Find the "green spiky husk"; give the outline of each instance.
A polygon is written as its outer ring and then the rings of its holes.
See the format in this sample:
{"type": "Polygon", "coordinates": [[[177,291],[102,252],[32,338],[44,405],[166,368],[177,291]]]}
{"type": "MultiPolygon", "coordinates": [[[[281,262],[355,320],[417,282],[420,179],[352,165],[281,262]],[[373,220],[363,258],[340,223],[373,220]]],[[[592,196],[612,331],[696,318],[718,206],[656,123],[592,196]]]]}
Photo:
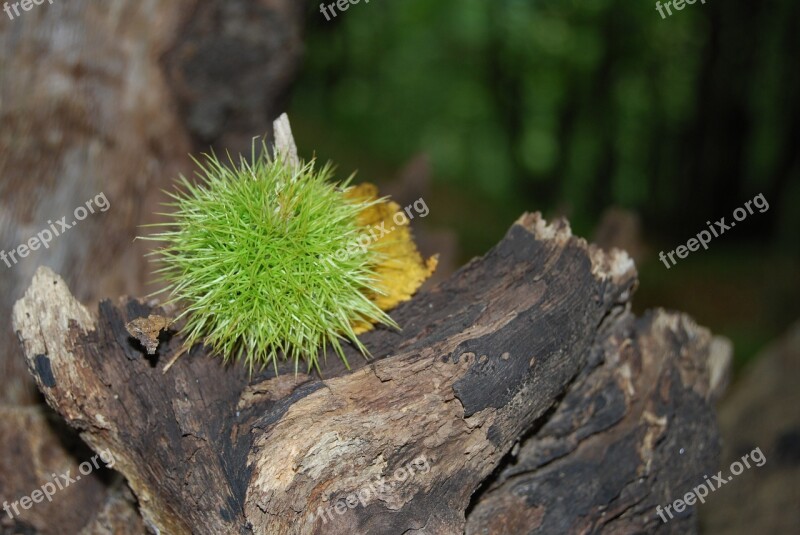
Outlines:
{"type": "Polygon", "coordinates": [[[153,253],[164,264],[157,272],[170,295],[168,300],[184,308],[177,320],[187,319],[182,330],[187,348],[201,341],[225,359],[242,359],[250,369],[272,363],[276,369],[279,355],[294,360],[296,372],[302,359],[309,370],[318,367],[328,343],[347,365],[341,343],[351,341],[363,354],[367,352],[351,328],[357,320],[396,326],[392,320],[364,295],[375,291],[373,266],[379,261],[374,250],[351,247],[360,232],[356,217],[374,201],[355,201],[343,197],[350,180],[338,185],[331,181],[332,168],[328,165],[318,169],[313,161],[296,167],[254,153],[252,158],[227,167],[211,154],[200,164],[197,185],[180,176],[178,191],[170,193],[171,221],[165,230],[146,237],[166,244],[153,253]]]}

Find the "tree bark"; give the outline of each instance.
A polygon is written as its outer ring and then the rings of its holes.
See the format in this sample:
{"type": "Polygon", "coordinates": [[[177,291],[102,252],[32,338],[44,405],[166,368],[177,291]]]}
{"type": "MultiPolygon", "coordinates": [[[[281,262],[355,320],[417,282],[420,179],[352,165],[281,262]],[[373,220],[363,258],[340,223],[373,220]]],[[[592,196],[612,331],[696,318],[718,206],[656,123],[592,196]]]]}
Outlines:
{"type": "MultiPolygon", "coordinates": [[[[10,253],[62,218],[70,225],[74,209],[103,192],[110,205],[107,212],[97,212],[26,256],[0,261],[0,504],[16,500],[37,488],[56,467],[58,472],[82,460],[61,447],[74,439],[63,425],[54,436],[50,418],[36,407],[43,401],[28,373],[11,326],[11,307],[22,295],[39,265],[47,265],[62,275],[80,301],[95,302],[106,295],[141,295],[156,289],[146,286],[151,267],[144,256],[151,244],[133,240],[144,224],[155,222],[161,203],[169,199],[162,192],[180,172],[190,176],[193,168],[189,153],[208,150],[208,143],[249,152],[251,135],[264,133],[280,108],[300,61],[304,5],[294,0],[171,0],[163,2],[74,0],[42,3],[12,19],[0,13],[0,252],[10,253]],[[26,451],[47,436],[49,446],[26,451]]],[[[93,475],[82,480],[81,490],[60,492],[52,503],[40,504],[13,519],[0,509],[0,533],[125,533],[130,525],[121,513],[127,503],[93,475]]]]}
{"type": "Polygon", "coordinates": [[[666,525],[656,518],[654,508],[682,496],[683,486],[713,468],[718,455],[717,432],[709,399],[722,388],[729,350],[684,316],[658,311],[636,321],[628,310],[637,272],[625,252],[604,252],[571,235],[565,221],[549,225],[536,214],[523,216],[491,252],[465,266],[446,282],[398,307],[392,315],[404,328],[400,333],[381,328],[362,337],[374,356],[368,363],[352,351],[350,372],[336,359],[328,360],[324,378],[294,373],[288,364],[277,375],[267,370],[250,378],[241,365],[224,365],[198,345],[165,375],[159,370],[181,343],[176,336],[166,336],[153,358],[125,330],[125,322],[152,313],[172,313],[135,300],[103,301],[95,315],[76,301],[58,276],[43,267],[14,310],[14,324],[32,374],[48,401],[95,451],[109,449],[136,496],[146,525],[163,533],[241,533],[274,534],[347,533],[509,533],[600,528],[691,531],[695,523],[693,510],[666,525]]]}
{"type": "Polygon", "coordinates": [[[65,215],[72,221],[72,210],[103,192],[110,203],[109,213],[97,213],[14,264],[0,262],[0,334],[8,335],[0,338],[0,403],[23,405],[39,403],[10,333],[10,307],[19,299],[38,265],[47,265],[61,274],[81,300],[96,300],[108,295],[145,294],[149,268],[144,256],[150,244],[133,241],[141,225],[154,222],[161,203],[169,200],[162,192],[181,172],[191,177],[190,151],[207,151],[210,143],[221,153],[250,152],[252,135],[267,134],[272,120],[278,115],[299,65],[302,49],[303,5],[293,0],[176,0],[151,4],[129,0],[107,3],[84,0],[39,5],[15,19],[0,17],[0,250],[10,252],[65,215]]]}

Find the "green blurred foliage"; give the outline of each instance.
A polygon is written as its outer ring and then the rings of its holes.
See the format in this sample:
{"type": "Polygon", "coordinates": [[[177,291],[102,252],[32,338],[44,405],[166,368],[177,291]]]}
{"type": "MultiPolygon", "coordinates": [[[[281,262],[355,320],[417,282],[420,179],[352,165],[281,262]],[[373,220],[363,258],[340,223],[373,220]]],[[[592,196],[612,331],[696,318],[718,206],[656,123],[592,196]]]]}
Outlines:
{"type": "MultiPolygon", "coordinates": [[[[770,201],[770,211],[754,216],[693,262],[709,261],[724,272],[727,261],[754,267],[732,285],[755,284],[747,278],[765,275],[756,264],[792,261],[780,271],[793,297],[790,304],[765,301],[753,314],[776,305],[781,325],[761,329],[771,335],[800,314],[796,264],[800,223],[800,38],[800,4],[793,0],[698,2],[662,20],[651,1],[592,0],[375,0],[355,5],[328,23],[319,12],[319,2],[310,3],[306,64],[289,112],[298,123],[298,139],[349,171],[359,167],[366,178],[390,174],[416,153],[430,154],[441,199],[433,219],[459,231],[466,256],[485,252],[524,209],[567,215],[577,235],[590,236],[603,210],[614,204],[641,214],[648,242],[656,249],[672,249],[705,227],[705,221],[727,215],[760,192],[770,201]]],[[[668,272],[651,260],[641,274],[654,273],[652,297],[668,299],[651,303],[644,291],[644,304],[673,304],[671,286],[657,286],[660,275],[685,288],[714,274],[707,269],[675,268],[668,272]]]]}
{"type": "MultiPolygon", "coordinates": [[[[537,208],[564,207],[578,231],[588,232],[602,209],[613,204],[640,211],[657,226],[682,231],[761,192],[777,201],[783,194],[800,201],[789,179],[800,177],[796,156],[798,137],[798,4],[789,0],[778,0],[762,5],[737,2],[693,4],[663,20],[650,2],[563,0],[408,0],[357,4],[328,23],[312,3],[306,68],[294,100],[295,113],[325,124],[328,134],[343,138],[378,159],[397,165],[418,151],[431,155],[438,179],[514,207],[522,201],[537,208]]],[[[798,219],[785,214],[788,202],[776,207],[772,222],[785,229],[798,219]]]]}

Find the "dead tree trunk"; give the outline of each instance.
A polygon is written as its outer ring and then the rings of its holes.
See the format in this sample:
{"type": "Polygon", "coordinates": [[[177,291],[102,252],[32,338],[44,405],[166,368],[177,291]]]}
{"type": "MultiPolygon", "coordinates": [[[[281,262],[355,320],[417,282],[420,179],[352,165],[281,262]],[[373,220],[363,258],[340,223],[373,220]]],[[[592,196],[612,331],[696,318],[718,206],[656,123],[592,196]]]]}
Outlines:
{"type": "Polygon", "coordinates": [[[269,371],[250,378],[240,365],[224,366],[198,346],[164,375],[160,369],[181,343],[175,337],[166,339],[152,358],[125,332],[125,322],[161,310],[135,300],[104,301],[94,315],[75,300],[57,274],[42,268],[14,310],[14,328],[23,345],[29,369],[48,402],[97,452],[109,448],[133,491],[146,525],[162,533],[236,533],[281,534],[342,533],[507,534],[593,531],[614,528],[614,532],[693,531],[696,519],[692,510],[664,525],[654,509],[679,497],[714,467],[718,457],[717,430],[709,400],[723,383],[727,352],[709,333],[681,315],[658,311],[636,320],[628,310],[637,272],[625,252],[606,253],[571,235],[565,221],[548,225],[536,214],[523,216],[491,252],[465,266],[447,281],[393,311],[403,332],[379,329],[362,337],[374,358],[367,363],[353,351],[349,372],[335,359],[328,360],[324,378],[294,373],[289,365],[277,377],[269,371]]]}
{"type": "Polygon", "coordinates": [[[10,252],[65,215],[70,222],[73,210],[102,192],[106,195],[111,211],[89,218],[24,259],[12,257],[14,263],[0,263],[0,403],[15,406],[39,403],[10,332],[12,303],[19,299],[38,265],[48,265],[60,273],[80,300],[97,300],[105,295],[144,294],[149,267],[143,255],[150,249],[142,242],[131,243],[143,224],[156,222],[160,204],[169,200],[162,192],[180,172],[190,176],[193,168],[188,153],[206,152],[211,144],[220,153],[250,153],[252,135],[268,132],[270,123],[280,111],[300,62],[304,6],[295,0],[172,0],[165,2],[74,0],[47,2],[12,20],[0,12],[0,251],[10,252]]]}

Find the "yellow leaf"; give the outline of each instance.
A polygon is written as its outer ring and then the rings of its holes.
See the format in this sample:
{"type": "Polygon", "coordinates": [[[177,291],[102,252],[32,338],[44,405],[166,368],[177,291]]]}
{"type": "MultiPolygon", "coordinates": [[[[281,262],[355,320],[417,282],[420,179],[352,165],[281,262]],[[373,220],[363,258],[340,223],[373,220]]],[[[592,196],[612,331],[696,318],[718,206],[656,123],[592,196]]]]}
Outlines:
{"type": "MultiPolygon", "coordinates": [[[[402,302],[409,300],[419,288],[434,272],[438,261],[438,255],[424,261],[413,240],[407,215],[397,203],[386,199],[379,202],[361,212],[358,222],[371,238],[369,246],[380,253],[381,261],[375,266],[376,280],[375,286],[379,289],[379,293],[371,292],[366,295],[383,310],[390,310],[402,302]]],[[[378,188],[372,184],[364,183],[347,190],[345,197],[350,199],[369,200],[378,199],[378,188]]],[[[366,322],[357,322],[353,327],[356,335],[373,329],[373,324],[366,322]]]]}

